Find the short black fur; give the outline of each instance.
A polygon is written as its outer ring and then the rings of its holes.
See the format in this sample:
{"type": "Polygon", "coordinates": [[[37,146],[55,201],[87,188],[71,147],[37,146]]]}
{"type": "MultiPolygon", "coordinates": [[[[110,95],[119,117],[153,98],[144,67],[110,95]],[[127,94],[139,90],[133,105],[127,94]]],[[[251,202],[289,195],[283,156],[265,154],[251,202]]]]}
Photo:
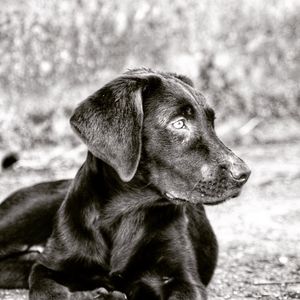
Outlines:
{"type": "Polygon", "coordinates": [[[206,288],[213,274],[217,259],[217,242],[204,210],[203,203],[214,203],[232,197],[246,181],[233,179],[231,174],[239,174],[239,178],[246,178],[250,173],[245,164],[222,144],[216,137],[205,112],[206,104],[204,98],[194,91],[191,80],[183,76],[170,73],[158,73],[145,68],[131,71],[109,83],[86,100],[77,108],[71,120],[74,130],[87,145],[89,151],[85,161],[74,179],[42,183],[13,193],[0,205],[0,288],[30,288],[30,300],[57,299],[127,299],[183,299],[200,300],[207,299],[206,288]],[[172,128],[172,120],[167,119],[178,109],[182,98],[188,98],[189,104],[194,110],[193,118],[187,119],[191,128],[188,136],[172,128]],[[215,193],[213,186],[219,187],[215,193]],[[201,151],[205,145],[207,151],[201,151]]]}

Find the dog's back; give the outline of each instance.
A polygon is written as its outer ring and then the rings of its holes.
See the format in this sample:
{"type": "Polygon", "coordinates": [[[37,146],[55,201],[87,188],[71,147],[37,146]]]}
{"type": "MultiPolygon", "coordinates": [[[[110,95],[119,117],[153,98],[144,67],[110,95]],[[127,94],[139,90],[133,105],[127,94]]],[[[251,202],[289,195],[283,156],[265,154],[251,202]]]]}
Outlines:
{"type": "Polygon", "coordinates": [[[22,252],[35,245],[44,245],[52,230],[53,217],[65,197],[70,184],[70,180],[61,180],[59,181],[45,182],[21,189],[8,196],[0,205],[0,259],[11,255],[15,253],[22,252]]]}

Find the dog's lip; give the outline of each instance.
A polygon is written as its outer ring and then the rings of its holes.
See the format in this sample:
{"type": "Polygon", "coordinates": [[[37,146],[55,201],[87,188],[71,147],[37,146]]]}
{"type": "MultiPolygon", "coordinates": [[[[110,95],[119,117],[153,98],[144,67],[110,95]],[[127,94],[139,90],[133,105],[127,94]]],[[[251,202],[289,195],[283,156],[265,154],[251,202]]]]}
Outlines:
{"type": "Polygon", "coordinates": [[[214,201],[206,201],[208,202],[203,201],[203,204],[206,205],[217,205],[222,203],[232,198],[235,198],[239,196],[241,192],[241,189],[237,189],[235,190],[231,193],[230,194],[223,197],[222,199],[218,200],[218,199],[214,201]]]}
{"type": "MultiPolygon", "coordinates": [[[[222,203],[232,198],[235,198],[239,196],[241,192],[241,191],[240,187],[239,189],[236,189],[229,194],[225,196],[218,200],[217,198],[215,201],[209,201],[201,200],[203,201],[199,202],[205,205],[217,205],[222,203]]],[[[168,192],[165,192],[164,195],[166,199],[173,203],[178,205],[181,204],[191,203],[196,204],[195,202],[187,200],[187,199],[175,197],[175,196],[168,192]]]]}
{"type": "Polygon", "coordinates": [[[220,204],[225,202],[230,198],[226,198],[224,199],[218,200],[211,202],[203,202],[204,205],[210,205],[211,206],[220,204]]]}
{"type": "Polygon", "coordinates": [[[185,199],[179,198],[176,197],[171,194],[172,193],[167,192],[163,194],[165,195],[164,196],[171,202],[177,204],[181,204],[188,203],[189,201],[185,199]]]}

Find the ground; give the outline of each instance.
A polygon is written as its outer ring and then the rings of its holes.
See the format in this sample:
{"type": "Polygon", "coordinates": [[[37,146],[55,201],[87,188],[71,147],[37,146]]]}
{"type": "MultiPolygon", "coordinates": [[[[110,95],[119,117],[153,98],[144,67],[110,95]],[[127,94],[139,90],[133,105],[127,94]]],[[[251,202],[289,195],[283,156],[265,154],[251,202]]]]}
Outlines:
{"type": "MultiPolygon", "coordinates": [[[[296,143],[279,143],[273,144],[238,147],[234,149],[249,165],[252,170],[252,175],[241,196],[218,206],[207,207],[207,212],[219,240],[220,249],[218,266],[213,279],[209,287],[209,299],[216,300],[226,299],[239,300],[263,299],[267,300],[284,299],[300,299],[300,259],[299,255],[300,245],[300,145],[296,143]]],[[[45,148],[35,150],[21,154],[21,159],[14,169],[0,173],[0,195],[1,199],[14,189],[47,179],[73,177],[84,156],[84,146],[73,149],[57,148],[53,149],[45,148]]],[[[27,299],[27,291],[0,291],[0,299],[6,300],[27,299]]]]}

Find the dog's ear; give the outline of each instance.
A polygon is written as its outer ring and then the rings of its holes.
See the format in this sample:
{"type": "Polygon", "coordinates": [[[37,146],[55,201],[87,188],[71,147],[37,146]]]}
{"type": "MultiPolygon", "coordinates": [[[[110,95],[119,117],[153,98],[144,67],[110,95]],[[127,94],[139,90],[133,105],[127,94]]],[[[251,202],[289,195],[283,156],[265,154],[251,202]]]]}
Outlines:
{"type": "Polygon", "coordinates": [[[89,151],[95,156],[114,168],[122,180],[126,182],[130,181],[135,174],[139,163],[141,152],[141,135],[143,120],[142,91],[146,88],[156,85],[160,82],[161,76],[153,75],[129,75],[120,77],[110,82],[85,100],[77,107],[70,120],[71,126],[84,143],[87,145],[89,151]]]}

